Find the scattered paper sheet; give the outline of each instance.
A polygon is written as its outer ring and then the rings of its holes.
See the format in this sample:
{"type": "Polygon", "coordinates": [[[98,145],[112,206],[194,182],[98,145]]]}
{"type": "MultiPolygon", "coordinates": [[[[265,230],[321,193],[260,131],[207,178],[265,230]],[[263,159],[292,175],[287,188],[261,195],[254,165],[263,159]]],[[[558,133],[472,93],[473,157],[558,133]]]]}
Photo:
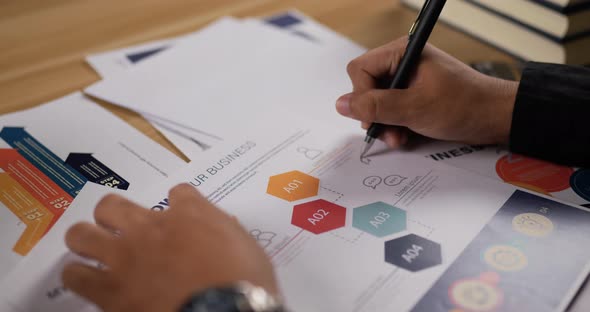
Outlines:
{"type": "MultiPolygon", "coordinates": [[[[271,16],[263,19],[247,19],[248,22],[265,24],[302,37],[315,43],[334,48],[334,51],[339,51],[344,48],[354,47],[354,49],[363,50],[351,41],[296,10],[291,10],[286,12],[271,16]]],[[[175,45],[179,41],[186,40],[191,34],[165,40],[160,40],[121,49],[91,55],[87,56],[87,61],[97,72],[102,77],[111,77],[130,68],[155,55],[175,45]]],[[[210,146],[196,139],[201,135],[193,130],[161,119],[156,116],[144,115],[147,120],[190,159],[198,158],[200,153],[210,147],[210,146]]]]}
{"type": "MultiPolygon", "coordinates": [[[[248,135],[240,134],[209,151],[203,161],[189,165],[186,170],[148,192],[134,195],[137,201],[155,210],[167,209],[166,195],[170,186],[180,182],[189,182],[229,213],[235,215],[272,258],[289,308],[295,311],[394,311],[508,310],[563,311],[588,273],[590,249],[578,247],[590,244],[590,212],[549,198],[532,194],[503,183],[407,153],[383,151],[372,156],[369,166],[359,161],[362,137],[339,129],[315,126],[303,119],[293,124],[284,122],[273,132],[255,132],[248,135]]],[[[18,312],[41,308],[45,311],[60,311],[84,305],[82,300],[65,291],[51,297],[51,290],[60,289],[60,282],[52,277],[60,270],[55,260],[65,257],[62,238],[55,235],[44,240],[37,256],[28,257],[4,282],[1,293],[18,312]]],[[[72,221],[88,218],[91,214],[71,209],[72,221]]]]}
{"type": "Polygon", "coordinates": [[[87,182],[91,182],[123,190],[142,190],[166,178],[172,173],[184,167],[183,161],[118,118],[86,98],[79,92],[28,110],[0,116],[0,206],[0,280],[24,256],[28,254],[35,245],[53,226],[87,182]]]}
{"type": "Polygon", "coordinates": [[[260,111],[275,111],[280,116],[288,116],[291,112],[305,113],[310,120],[328,120],[332,122],[351,125],[349,121],[335,115],[333,105],[338,96],[349,91],[352,87],[345,71],[346,64],[365,50],[352,45],[347,49],[326,48],[297,36],[287,36],[279,30],[256,23],[239,23],[233,20],[225,19],[213,24],[187,40],[179,43],[173,48],[153,56],[137,66],[115,77],[109,78],[87,89],[88,93],[113,103],[197,129],[207,133],[198,140],[208,144],[214,145],[210,136],[215,136],[226,139],[234,135],[236,127],[243,126],[254,120],[266,122],[257,118],[260,111]],[[175,73],[162,76],[156,73],[175,73]]]}
{"type": "MultiPolygon", "coordinates": [[[[198,33],[198,31],[191,34],[141,44],[119,49],[88,55],[86,60],[90,65],[100,76],[104,78],[113,76],[139,64],[144,60],[149,58],[165,50],[173,47],[179,42],[188,38],[192,35],[198,33]]],[[[289,11],[261,19],[245,19],[258,23],[263,23],[292,33],[326,46],[343,45],[355,45],[355,43],[302,13],[296,10],[289,10],[289,11]]]]}

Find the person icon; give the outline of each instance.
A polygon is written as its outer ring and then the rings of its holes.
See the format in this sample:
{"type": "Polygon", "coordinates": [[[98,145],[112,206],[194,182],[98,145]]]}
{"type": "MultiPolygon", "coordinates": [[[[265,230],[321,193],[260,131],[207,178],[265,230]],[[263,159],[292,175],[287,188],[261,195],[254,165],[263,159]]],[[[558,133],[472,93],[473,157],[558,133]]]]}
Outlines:
{"type": "Polygon", "coordinates": [[[268,232],[257,229],[253,229],[255,230],[250,231],[250,235],[265,249],[272,243],[272,240],[277,234],[273,232],[268,232]]]}
{"type": "Polygon", "coordinates": [[[308,147],[298,147],[297,150],[298,153],[302,153],[307,159],[314,160],[318,158],[319,156],[323,154],[323,152],[319,150],[307,148],[308,147]]]}

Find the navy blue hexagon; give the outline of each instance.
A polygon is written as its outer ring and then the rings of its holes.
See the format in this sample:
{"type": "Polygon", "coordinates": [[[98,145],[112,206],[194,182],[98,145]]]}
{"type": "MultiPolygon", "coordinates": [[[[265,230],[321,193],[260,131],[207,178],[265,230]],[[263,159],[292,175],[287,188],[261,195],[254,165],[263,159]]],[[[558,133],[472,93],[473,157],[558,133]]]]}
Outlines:
{"type": "Polygon", "coordinates": [[[405,236],[385,242],[385,261],[391,264],[409,271],[415,272],[435,266],[442,263],[441,247],[439,244],[414,234],[410,234],[405,236]]]}

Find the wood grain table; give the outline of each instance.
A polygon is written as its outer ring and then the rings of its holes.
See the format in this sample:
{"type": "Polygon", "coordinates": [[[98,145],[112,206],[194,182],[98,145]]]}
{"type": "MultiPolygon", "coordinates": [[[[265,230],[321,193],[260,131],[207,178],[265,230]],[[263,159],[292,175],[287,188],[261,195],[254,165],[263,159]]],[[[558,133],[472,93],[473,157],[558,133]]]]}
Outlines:
{"type": "MultiPolygon", "coordinates": [[[[84,57],[89,54],[192,32],[221,16],[230,15],[241,17],[266,16],[293,8],[297,9],[368,48],[374,48],[407,33],[408,28],[415,19],[416,12],[405,7],[396,0],[0,0],[0,114],[32,107],[81,89],[99,80],[99,76],[85,63],[84,57]]],[[[510,56],[441,24],[433,32],[430,42],[465,62],[488,60],[514,62],[510,56]]],[[[186,159],[178,150],[147,122],[137,114],[125,109],[102,102],[100,104],[120,117],[145,134],[176,154],[186,159]]],[[[590,296],[583,292],[571,311],[585,311],[584,306],[589,307],[590,296]]]]}

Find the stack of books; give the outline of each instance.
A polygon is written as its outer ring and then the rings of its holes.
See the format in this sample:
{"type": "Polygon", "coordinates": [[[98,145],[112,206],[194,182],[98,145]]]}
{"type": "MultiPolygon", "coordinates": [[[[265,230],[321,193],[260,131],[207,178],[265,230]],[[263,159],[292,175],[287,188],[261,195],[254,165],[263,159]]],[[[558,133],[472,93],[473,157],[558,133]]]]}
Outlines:
{"type": "MultiPolygon", "coordinates": [[[[590,65],[590,0],[450,0],[446,5],[441,15],[442,20],[452,26],[515,56],[523,60],[569,64],[590,65]]],[[[423,4],[425,0],[401,0],[411,8],[419,9],[423,4]]]]}

